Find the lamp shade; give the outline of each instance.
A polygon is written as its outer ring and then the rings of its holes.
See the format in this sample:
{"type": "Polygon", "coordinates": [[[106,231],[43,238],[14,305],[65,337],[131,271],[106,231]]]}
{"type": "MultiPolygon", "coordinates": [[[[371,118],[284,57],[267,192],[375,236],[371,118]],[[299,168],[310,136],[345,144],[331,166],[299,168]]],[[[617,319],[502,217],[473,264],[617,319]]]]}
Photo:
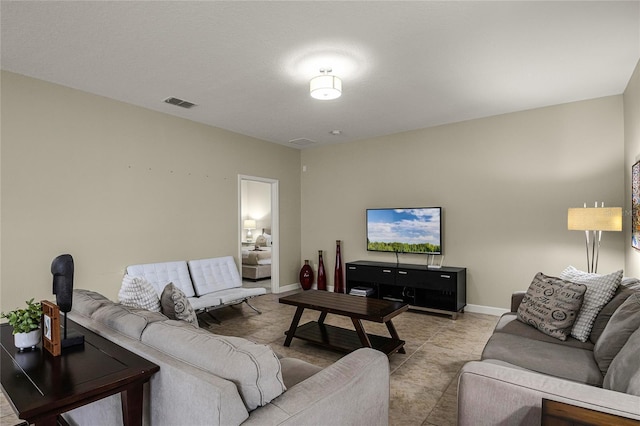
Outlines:
{"type": "Polygon", "coordinates": [[[324,74],[313,78],[310,82],[310,94],[313,98],[321,100],[330,100],[340,98],[342,91],[342,83],[341,79],[332,75],[324,74]]]}
{"type": "Polygon", "coordinates": [[[599,231],[622,231],[622,207],[605,207],[599,208],[595,207],[593,208],[568,208],[568,230],[599,231]]]}
{"type": "Polygon", "coordinates": [[[256,229],[256,221],[252,219],[245,219],[243,225],[244,229],[256,229]]]}

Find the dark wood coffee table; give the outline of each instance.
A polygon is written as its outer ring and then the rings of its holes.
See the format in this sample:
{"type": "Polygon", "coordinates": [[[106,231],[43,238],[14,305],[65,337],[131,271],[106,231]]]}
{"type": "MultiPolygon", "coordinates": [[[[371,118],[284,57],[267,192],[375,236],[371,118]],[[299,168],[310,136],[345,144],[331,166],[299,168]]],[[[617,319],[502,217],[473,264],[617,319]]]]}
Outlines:
{"type": "Polygon", "coordinates": [[[0,325],[0,381],[3,391],[18,417],[36,425],[56,425],[59,414],[114,394],[121,393],[123,413],[123,421],[125,425],[142,425],[143,386],[160,367],[75,323],[67,320],[69,329],[84,335],[85,341],[84,347],[71,347],[64,350],[60,356],[54,357],[39,344],[35,350],[21,352],[15,347],[11,327],[7,324],[0,325]]]}
{"type": "Polygon", "coordinates": [[[401,340],[392,322],[392,318],[407,310],[409,306],[404,303],[315,290],[310,290],[280,298],[280,303],[296,306],[297,309],[286,335],[284,346],[290,346],[293,337],[324,346],[339,351],[350,352],[362,347],[371,347],[389,355],[395,352],[405,353],[404,347],[405,341],[401,340]],[[356,330],[350,330],[323,323],[328,313],[350,317],[356,330]],[[365,333],[361,320],[371,321],[385,324],[391,337],[381,336],[365,333]],[[321,312],[318,321],[314,321],[298,326],[301,317],[304,309],[311,309],[321,312]]]}

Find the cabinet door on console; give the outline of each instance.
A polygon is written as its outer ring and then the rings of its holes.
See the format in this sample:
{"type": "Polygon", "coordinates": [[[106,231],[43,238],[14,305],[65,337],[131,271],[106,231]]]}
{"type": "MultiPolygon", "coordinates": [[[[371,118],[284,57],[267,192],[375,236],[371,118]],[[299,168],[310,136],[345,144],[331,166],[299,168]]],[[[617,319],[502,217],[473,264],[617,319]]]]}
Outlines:
{"type": "Polygon", "coordinates": [[[347,281],[376,283],[381,284],[394,284],[395,280],[393,269],[384,267],[358,265],[348,264],[347,267],[347,281]]]}
{"type": "Polygon", "coordinates": [[[427,284],[432,278],[429,270],[422,270],[406,268],[398,268],[396,271],[396,284],[401,286],[422,287],[427,285],[427,284]]]}

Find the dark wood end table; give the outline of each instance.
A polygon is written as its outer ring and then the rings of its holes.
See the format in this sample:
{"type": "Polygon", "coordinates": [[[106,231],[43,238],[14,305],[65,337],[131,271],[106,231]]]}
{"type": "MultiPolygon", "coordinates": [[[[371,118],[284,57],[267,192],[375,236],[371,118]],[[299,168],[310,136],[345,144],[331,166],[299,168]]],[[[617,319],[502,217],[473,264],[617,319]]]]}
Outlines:
{"type": "Polygon", "coordinates": [[[21,352],[15,347],[11,326],[4,324],[0,326],[0,381],[3,391],[18,417],[36,425],[56,425],[59,415],[73,409],[117,393],[121,394],[124,425],[142,425],[143,386],[160,367],[69,320],[67,323],[69,328],[85,336],[85,346],[67,348],[60,356],[54,357],[42,347],[41,343],[33,350],[21,352]]]}
{"type": "Polygon", "coordinates": [[[296,306],[297,309],[285,338],[284,346],[290,346],[293,337],[321,345],[336,350],[344,352],[350,352],[362,347],[371,347],[389,355],[395,352],[405,353],[404,347],[405,341],[401,340],[392,322],[392,318],[409,309],[408,304],[398,302],[316,290],[310,290],[280,298],[280,303],[296,306]],[[355,331],[326,324],[324,322],[328,313],[344,316],[351,318],[355,331]],[[385,324],[391,337],[380,336],[366,333],[362,324],[362,320],[371,321],[385,324]],[[311,309],[321,312],[318,321],[314,321],[298,326],[301,317],[304,309],[311,309]]]}
{"type": "Polygon", "coordinates": [[[542,401],[542,418],[541,422],[542,426],[609,426],[613,425],[620,426],[640,426],[640,421],[622,417],[616,415],[593,410],[577,406],[543,398],[542,401]]]}

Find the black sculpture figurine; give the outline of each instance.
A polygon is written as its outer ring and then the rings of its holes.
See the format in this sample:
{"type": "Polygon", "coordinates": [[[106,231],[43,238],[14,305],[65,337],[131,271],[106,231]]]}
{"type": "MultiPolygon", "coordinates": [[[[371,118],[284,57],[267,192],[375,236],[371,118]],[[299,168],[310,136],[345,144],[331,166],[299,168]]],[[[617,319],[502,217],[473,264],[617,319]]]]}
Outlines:
{"type": "Polygon", "coordinates": [[[64,328],[63,337],[61,341],[61,346],[63,349],[69,347],[84,344],[84,336],[72,331],[68,333],[67,320],[67,314],[72,308],[74,264],[72,256],[68,254],[64,254],[55,258],[51,265],[51,272],[53,275],[53,292],[56,296],[56,303],[61,311],[64,313],[64,328]]]}

